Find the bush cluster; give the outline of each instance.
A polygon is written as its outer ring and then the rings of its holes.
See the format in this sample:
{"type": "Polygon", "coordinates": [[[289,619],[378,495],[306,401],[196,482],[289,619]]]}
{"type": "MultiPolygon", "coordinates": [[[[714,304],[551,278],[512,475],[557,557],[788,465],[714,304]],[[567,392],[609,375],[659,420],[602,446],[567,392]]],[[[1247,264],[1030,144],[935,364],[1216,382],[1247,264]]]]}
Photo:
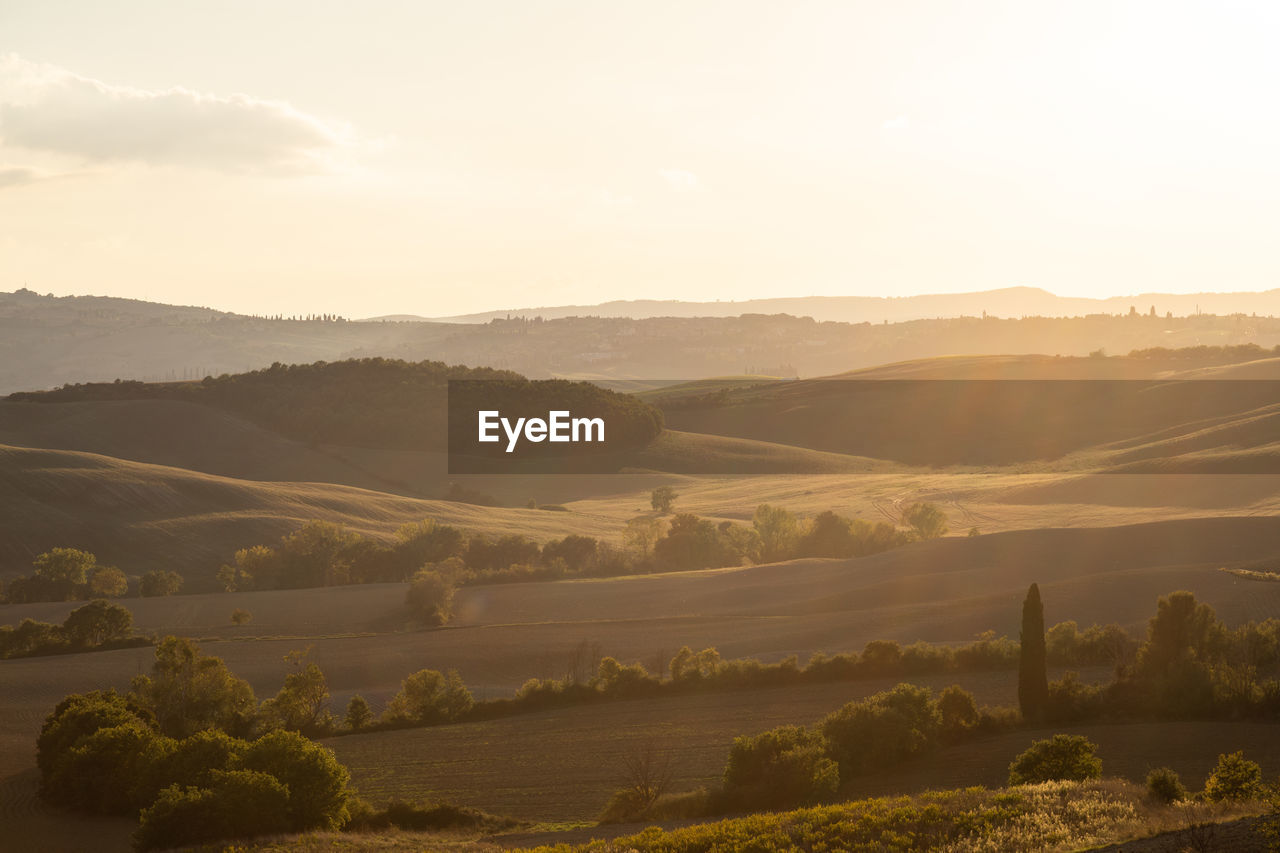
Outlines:
{"type": "Polygon", "coordinates": [[[45,721],[37,744],[42,796],[57,805],[95,814],[141,814],[135,844],[142,850],[285,831],[338,828],[345,822],[348,773],[328,751],[294,732],[274,731],[249,741],[209,728],[180,738],[167,736],[148,707],[135,698],[110,691],[68,696],[45,721]]]}
{"type": "Polygon", "coordinates": [[[60,626],[25,618],[18,626],[0,625],[0,659],[68,652],[123,648],[151,644],[151,638],[134,635],[132,614],[127,608],[101,600],[95,600],[72,611],[60,626]]]}
{"type": "MultiPolygon", "coordinates": [[[[216,577],[227,591],[299,588],[377,582],[431,581],[434,574],[445,587],[714,568],[803,557],[860,557],[945,533],[945,515],[933,504],[918,503],[903,512],[907,529],[845,517],[827,511],[804,523],[784,509],[761,504],[749,525],[705,519],[691,513],[678,513],[666,522],[646,516],[630,520],[624,532],[624,547],[618,548],[591,537],[571,534],[542,544],[519,534],[489,537],[427,519],[400,527],[391,545],[363,536],[332,522],[312,521],[273,544],[239,549],[230,563],[221,566],[216,577]]],[[[448,594],[430,593],[426,608],[409,601],[430,625],[448,621],[437,606],[448,594]]]]}
{"type": "MultiPolygon", "coordinates": [[[[130,581],[123,571],[115,567],[98,564],[96,555],[81,549],[58,547],[39,555],[33,560],[33,574],[15,578],[9,582],[0,600],[12,603],[27,603],[49,601],[75,601],[123,597],[129,592],[130,581]]],[[[143,597],[174,594],[182,588],[182,578],[173,571],[156,570],[145,573],[137,580],[136,593],[143,597]]]]}

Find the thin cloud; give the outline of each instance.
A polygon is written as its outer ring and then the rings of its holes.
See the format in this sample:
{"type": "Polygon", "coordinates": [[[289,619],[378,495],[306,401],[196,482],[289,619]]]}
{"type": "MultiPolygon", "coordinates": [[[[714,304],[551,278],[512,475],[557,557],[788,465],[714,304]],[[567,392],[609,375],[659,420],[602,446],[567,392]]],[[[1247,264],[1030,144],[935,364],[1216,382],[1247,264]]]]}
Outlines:
{"type": "Polygon", "coordinates": [[[701,188],[698,178],[694,173],[685,170],[675,169],[661,169],[657,174],[673,189],[680,192],[692,192],[701,188]]]}
{"type": "Polygon", "coordinates": [[[66,155],[92,162],[139,162],[151,165],[193,166],[233,172],[248,171],[307,173],[330,171],[333,157],[351,142],[351,133],[300,111],[283,102],[264,100],[241,94],[213,95],[180,88],[149,90],[112,85],[51,66],[34,64],[12,54],[0,60],[0,138],[5,146],[66,155]]]}
{"type": "Polygon", "coordinates": [[[904,115],[899,115],[883,121],[881,129],[891,131],[907,129],[910,125],[910,120],[908,116],[904,115]]]}
{"type": "Polygon", "coordinates": [[[10,188],[31,183],[39,179],[38,173],[33,169],[22,167],[0,167],[0,189],[10,188]]]}

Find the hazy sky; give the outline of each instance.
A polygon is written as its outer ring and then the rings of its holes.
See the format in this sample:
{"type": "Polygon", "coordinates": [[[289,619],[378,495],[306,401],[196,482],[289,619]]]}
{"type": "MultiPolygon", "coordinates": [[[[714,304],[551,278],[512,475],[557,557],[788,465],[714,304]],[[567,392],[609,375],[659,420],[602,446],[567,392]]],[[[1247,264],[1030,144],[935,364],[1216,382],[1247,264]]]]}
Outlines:
{"type": "Polygon", "coordinates": [[[1280,286],[1279,4],[1215,2],[753,2],[542,2],[232,2],[0,0],[0,290],[109,294],[253,312],[440,315],[495,308],[639,298],[723,299],[816,294],[898,295],[1032,285],[1069,295],[1112,295],[1144,291],[1255,290],[1280,286]]]}

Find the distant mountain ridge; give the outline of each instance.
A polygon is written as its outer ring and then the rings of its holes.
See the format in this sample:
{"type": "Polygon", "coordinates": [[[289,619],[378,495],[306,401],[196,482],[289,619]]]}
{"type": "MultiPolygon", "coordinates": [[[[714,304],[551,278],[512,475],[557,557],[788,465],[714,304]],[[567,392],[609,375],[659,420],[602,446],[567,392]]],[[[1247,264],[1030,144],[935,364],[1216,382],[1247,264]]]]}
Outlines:
{"type": "Polygon", "coordinates": [[[1145,315],[1153,306],[1161,317],[1170,312],[1179,317],[1195,313],[1280,315],[1280,289],[1257,292],[1175,294],[1151,293],[1104,298],[1064,297],[1039,288],[1024,286],[964,293],[877,297],[869,296],[815,296],[705,302],[674,300],[617,300],[591,305],[570,305],[502,310],[433,318],[404,315],[372,319],[419,320],[460,323],[481,323],[511,317],[554,319],[577,316],[648,318],[653,317],[725,317],[751,313],[811,316],[819,320],[843,322],[891,322],[984,315],[1009,318],[1026,316],[1063,317],[1125,313],[1132,307],[1145,315]]]}
{"type": "Polygon", "coordinates": [[[1256,344],[1269,349],[1280,343],[1280,290],[1249,294],[1146,295],[1105,300],[1065,299],[1029,287],[983,293],[901,298],[820,297],[720,303],[630,302],[553,309],[558,313],[596,316],[551,317],[552,309],[529,309],[514,318],[481,322],[482,314],[455,322],[410,321],[403,315],[378,321],[353,321],[310,312],[303,301],[294,317],[260,317],[113,297],[41,295],[25,289],[0,295],[0,395],[76,383],[122,380],[177,381],[248,372],[273,365],[379,357],[510,370],[531,378],[689,380],[737,375],[812,377],[921,358],[1001,353],[1081,356],[1096,352],[1123,354],[1135,349],[1256,344]],[[949,315],[943,319],[894,319],[884,315],[891,309],[897,314],[949,315]],[[641,315],[648,311],[664,315],[638,318],[598,315],[609,311],[641,315]],[[1061,311],[1088,315],[1058,319],[1061,311]]]}

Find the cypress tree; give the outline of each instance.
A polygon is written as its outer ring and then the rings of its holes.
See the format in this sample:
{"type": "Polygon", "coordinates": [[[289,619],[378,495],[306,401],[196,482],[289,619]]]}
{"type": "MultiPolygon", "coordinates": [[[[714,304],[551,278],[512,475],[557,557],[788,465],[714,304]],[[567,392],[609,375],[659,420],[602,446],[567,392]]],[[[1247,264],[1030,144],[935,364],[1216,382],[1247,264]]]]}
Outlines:
{"type": "Polygon", "coordinates": [[[1026,720],[1040,720],[1048,706],[1047,657],[1043,606],[1037,584],[1032,583],[1023,604],[1020,640],[1020,659],[1018,689],[1018,696],[1021,713],[1026,720]]]}

